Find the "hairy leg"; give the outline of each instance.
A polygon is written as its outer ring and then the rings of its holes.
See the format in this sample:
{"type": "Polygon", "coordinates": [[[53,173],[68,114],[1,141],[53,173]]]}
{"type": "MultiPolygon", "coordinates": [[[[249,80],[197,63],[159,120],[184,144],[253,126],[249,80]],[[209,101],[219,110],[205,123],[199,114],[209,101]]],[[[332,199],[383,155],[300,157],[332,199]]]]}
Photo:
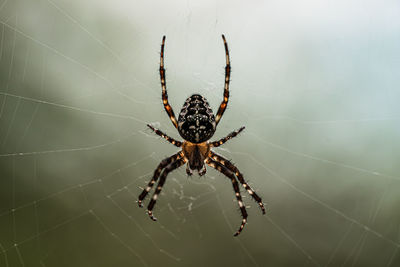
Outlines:
{"type": "Polygon", "coordinates": [[[229,86],[231,69],[230,62],[228,46],[224,35],[222,35],[222,38],[224,43],[226,60],[225,75],[225,76],[224,97],[217,112],[216,119],[215,117],[216,124],[218,124],[227,106],[227,105],[229,98],[229,86]]]}
{"type": "Polygon", "coordinates": [[[245,128],[243,125],[241,128],[237,130],[232,132],[225,137],[217,141],[211,142],[211,144],[209,144],[213,147],[217,147],[220,146],[228,141],[233,138],[237,136],[240,132],[244,130],[245,128]]]}
{"type": "Polygon", "coordinates": [[[150,218],[154,221],[158,220],[153,216],[152,211],[163,186],[169,173],[183,165],[187,160],[184,158],[180,158],[180,159],[173,162],[168,165],[164,170],[160,177],[160,181],[159,181],[156,189],[149,203],[147,208],[150,218]]]}
{"type": "Polygon", "coordinates": [[[231,180],[235,194],[242,216],[242,222],[239,228],[235,234],[233,235],[235,236],[239,235],[243,229],[247,221],[247,217],[248,217],[246,209],[242,200],[242,198],[240,192],[238,183],[234,174],[224,166],[218,162],[208,158],[206,162],[207,164],[231,179],[231,180]]]}
{"type": "Polygon", "coordinates": [[[149,182],[147,186],[138,197],[138,203],[139,207],[142,207],[142,202],[158,179],[160,174],[163,169],[172,163],[175,162],[183,157],[183,153],[179,151],[179,153],[173,155],[161,161],[160,163],[154,172],[152,179],[149,182]]]}
{"type": "Polygon", "coordinates": [[[176,140],[170,137],[166,134],[150,125],[151,124],[147,124],[148,127],[152,130],[158,135],[165,139],[172,144],[178,147],[180,147],[182,146],[182,142],[176,140]]]}
{"type": "Polygon", "coordinates": [[[252,188],[248,185],[244,179],[243,175],[240,172],[237,167],[233,165],[230,161],[219,155],[213,152],[211,152],[211,156],[210,157],[214,160],[218,162],[227,168],[236,175],[239,181],[250,195],[258,204],[261,209],[263,214],[265,214],[265,208],[261,198],[256,194],[252,188]]]}
{"type": "Polygon", "coordinates": [[[161,82],[162,90],[162,98],[164,107],[171,121],[175,127],[176,128],[178,128],[178,124],[173,110],[168,101],[168,96],[166,86],[166,82],[164,64],[164,56],[165,36],[163,36],[161,48],[160,59],[160,66],[159,70],[161,82]]]}

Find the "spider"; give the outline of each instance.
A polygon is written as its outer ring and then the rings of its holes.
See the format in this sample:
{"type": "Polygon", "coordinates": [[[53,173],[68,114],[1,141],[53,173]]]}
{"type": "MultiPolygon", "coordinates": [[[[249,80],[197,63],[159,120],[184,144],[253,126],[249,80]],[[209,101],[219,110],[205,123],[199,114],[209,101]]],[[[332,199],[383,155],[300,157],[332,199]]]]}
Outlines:
{"type": "Polygon", "coordinates": [[[186,100],[181,110],[177,121],[172,108],[169,104],[166,86],[166,82],[164,64],[164,57],[165,35],[162,39],[159,70],[162,90],[162,99],[165,110],[174,126],[184,140],[183,142],[174,139],[149,124],[147,126],[158,135],[177,147],[182,148],[179,152],[161,161],[156,169],[152,178],[145,189],[143,190],[138,199],[139,207],[142,207],[142,202],[159,178],[156,189],[147,207],[147,213],[153,221],[157,220],[154,216],[152,211],[164,184],[169,173],[187,163],[186,171],[188,175],[192,175],[194,170],[201,176],[206,173],[206,164],[220,172],[226,176],[231,180],[235,194],[242,216],[242,221],[239,229],[235,232],[234,236],[239,235],[246,224],[248,215],[242,199],[238,183],[238,180],[245,189],[258,204],[263,214],[265,214],[265,209],[262,200],[246,182],[243,176],[236,166],[226,159],[211,150],[211,148],[220,146],[229,140],[237,136],[246,127],[242,127],[237,130],[232,132],[225,137],[217,141],[211,142],[208,141],[213,135],[220,120],[227,106],[229,95],[229,90],[230,74],[231,70],[228,46],[224,35],[222,35],[225,49],[226,60],[225,75],[225,82],[223,99],[215,116],[206,99],[202,96],[198,94],[194,94],[186,100]]]}

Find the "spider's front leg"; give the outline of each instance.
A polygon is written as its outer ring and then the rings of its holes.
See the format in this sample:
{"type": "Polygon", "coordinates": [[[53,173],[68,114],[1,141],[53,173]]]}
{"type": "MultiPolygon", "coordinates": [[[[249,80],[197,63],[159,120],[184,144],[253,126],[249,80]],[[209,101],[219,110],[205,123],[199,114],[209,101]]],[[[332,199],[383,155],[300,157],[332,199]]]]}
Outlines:
{"type": "Polygon", "coordinates": [[[167,174],[178,168],[187,162],[186,158],[184,158],[184,157],[171,163],[166,167],[161,175],[160,180],[149,204],[148,205],[147,210],[150,217],[153,221],[154,221],[158,220],[153,216],[152,211],[156,202],[157,199],[166,180],[167,174]]]}
{"type": "Polygon", "coordinates": [[[178,160],[183,157],[183,153],[179,151],[179,153],[173,155],[161,161],[160,163],[154,172],[152,179],[149,182],[147,186],[138,197],[138,203],[139,207],[142,207],[142,202],[158,179],[162,170],[166,167],[172,163],[177,161],[178,160]]]}
{"type": "Polygon", "coordinates": [[[231,179],[232,185],[235,192],[235,193],[242,216],[242,221],[241,225],[237,231],[234,235],[235,236],[239,235],[243,229],[247,221],[247,217],[248,217],[246,209],[242,200],[242,198],[240,192],[238,183],[234,174],[228,169],[220,163],[210,158],[209,157],[206,161],[207,164],[231,179]]]}
{"type": "Polygon", "coordinates": [[[258,204],[263,214],[265,214],[266,213],[264,205],[261,198],[255,192],[246,182],[244,179],[243,175],[240,173],[239,169],[228,160],[221,156],[211,151],[211,153],[210,157],[224,166],[236,175],[239,181],[250,195],[258,204]]]}

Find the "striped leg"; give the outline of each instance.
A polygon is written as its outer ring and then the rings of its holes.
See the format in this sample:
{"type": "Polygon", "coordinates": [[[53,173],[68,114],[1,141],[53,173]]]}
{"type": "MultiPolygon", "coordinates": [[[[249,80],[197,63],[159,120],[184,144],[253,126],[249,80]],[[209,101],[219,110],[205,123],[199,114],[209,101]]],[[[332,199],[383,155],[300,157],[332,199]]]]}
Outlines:
{"type": "Polygon", "coordinates": [[[239,181],[247,191],[250,195],[258,204],[261,209],[263,214],[265,214],[265,208],[261,198],[257,195],[254,191],[245,181],[242,174],[240,172],[237,167],[232,164],[231,162],[219,155],[213,152],[211,152],[211,158],[224,166],[236,175],[239,181]]]}
{"type": "Polygon", "coordinates": [[[224,96],[224,98],[220,105],[215,119],[216,123],[217,124],[218,124],[227,106],[228,101],[229,97],[229,90],[230,74],[231,70],[229,54],[228,46],[224,35],[222,35],[222,38],[224,43],[226,59],[225,76],[224,96]]]}
{"type": "Polygon", "coordinates": [[[174,170],[185,164],[187,160],[185,158],[181,158],[181,159],[175,161],[169,164],[165,169],[161,175],[160,180],[150,202],[147,208],[150,218],[154,221],[158,220],[153,216],[152,211],[156,202],[157,199],[166,180],[167,175],[174,170]]]}
{"type": "Polygon", "coordinates": [[[234,174],[224,166],[220,163],[209,158],[208,158],[206,162],[207,164],[231,179],[231,180],[235,193],[242,216],[242,221],[241,225],[237,231],[234,235],[235,236],[239,235],[243,229],[247,221],[247,212],[246,210],[243,202],[241,196],[238,183],[234,174]]]}
{"type": "Polygon", "coordinates": [[[168,96],[166,88],[166,82],[164,64],[164,54],[165,36],[163,36],[161,48],[160,61],[160,67],[159,69],[161,82],[162,90],[162,98],[164,107],[170,119],[175,127],[176,128],[178,128],[178,124],[174,113],[172,108],[169,104],[168,100],[168,96]]]}
{"type": "Polygon", "coordinates": [[[211,145],[212,147],[216,147],[220,146],[229,140],[235,137],[242,131],[246,128],[244,126],[239,129],[235,131],[232,132],[225,137],[217,141],[212,142],[211,145]]]}
{"type": "Polygon", "coordinates": [[[149,192],[155,183],[158,179],[162,170],[167,166],[183,157],[182,151],[178,153],[173,155],[161,161],[160,163],[154,172],[154,174],[152,178],[149,182],[146,188],[143,190],[138,199],[138,203],[139,207],[142,207],[142,202],[149,192]]]}
{"type": "Polygon", "coordinates": [[[182,142],[176,140],[170,137],[166,134],[155,128],[149,124],[146,125],[151,129],[158,135],[165,139],[172,144],[178,147],[180,147],[182,146],[182,142]]]}

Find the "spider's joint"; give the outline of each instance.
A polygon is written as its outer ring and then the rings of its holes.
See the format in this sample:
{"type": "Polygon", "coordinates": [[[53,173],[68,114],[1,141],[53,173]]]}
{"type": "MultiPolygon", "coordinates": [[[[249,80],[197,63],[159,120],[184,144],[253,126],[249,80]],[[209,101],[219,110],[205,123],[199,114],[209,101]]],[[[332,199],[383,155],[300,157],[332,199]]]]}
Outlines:
{"type": "Polygon", "coordinates": [[[153,221],[157,221],[157,218],[153,216],[152,211],[148,211],[150,210],[146,211],[148,212],[148,214],[153,221]]]}

